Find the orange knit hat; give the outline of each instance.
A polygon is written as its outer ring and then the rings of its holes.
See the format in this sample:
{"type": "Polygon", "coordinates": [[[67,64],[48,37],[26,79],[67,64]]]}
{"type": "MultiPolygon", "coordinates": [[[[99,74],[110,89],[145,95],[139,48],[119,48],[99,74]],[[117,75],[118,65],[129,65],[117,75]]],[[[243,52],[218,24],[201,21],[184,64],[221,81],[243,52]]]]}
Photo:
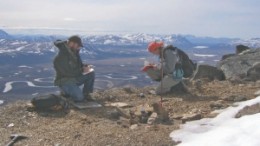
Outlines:
{"type": "Polygon", "coordinates": [[[154,41],[154,42],[149,43],[148,48],[149,53],[150,52],[154,52],[161,47],[163,47],[164,43],[164,42],[161,41],[159,42],[154,41]]]}

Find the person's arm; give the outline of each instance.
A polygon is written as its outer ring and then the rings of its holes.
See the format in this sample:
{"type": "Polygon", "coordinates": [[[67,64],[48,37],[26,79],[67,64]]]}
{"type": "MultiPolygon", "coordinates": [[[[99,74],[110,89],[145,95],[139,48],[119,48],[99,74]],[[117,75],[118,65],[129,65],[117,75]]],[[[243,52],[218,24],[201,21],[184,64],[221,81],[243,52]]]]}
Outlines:
{"type": "Polygon", "coordinates": [[[54,45],[58,48],[60,52],[67,52],[67,49],[65,45],[67,41],[60,40],[56,40],[54,43],[54,45]]]}
{"type": "Polygon", "coordinates": [[[177,62],[177,54],[173,54],[175,53],[171,50],[166,50],[163,57],[163,59],[164,57],[162,66],[164,73],[165,74],[169,74],[173,73],[174,69],[175,69],[175,65],[177,62]]]}

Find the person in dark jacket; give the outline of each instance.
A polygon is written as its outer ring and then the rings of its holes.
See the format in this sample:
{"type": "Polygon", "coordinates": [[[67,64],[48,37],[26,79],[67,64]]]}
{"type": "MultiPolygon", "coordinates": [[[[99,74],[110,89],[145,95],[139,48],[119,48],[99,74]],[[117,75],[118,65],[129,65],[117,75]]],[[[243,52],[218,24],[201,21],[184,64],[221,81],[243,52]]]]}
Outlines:
{"type": "Polygon", "coordinates": [[[69,39],[64,41],[60,40],[55,41],[54,44],[59,50],[58,54],[56,56],[53,63],[54,64],[54,68],[56,72],[56,77],[54,83],[54,84],[60,88],[63,94],[70,97],[76,102],[80,102],[84,100],[84,99],[91,100],[90,95],[93,91],[94,82],[95,78],[95,74],[93,70],[87,65],[83,65],[82,61],[79,54],[81,46],[82,48],[83,46],[82,42],[79,36],[71,36],[69,39]],[[80,87],[83,83],[84,84],[83,91],[81,91],[80,87]]]}

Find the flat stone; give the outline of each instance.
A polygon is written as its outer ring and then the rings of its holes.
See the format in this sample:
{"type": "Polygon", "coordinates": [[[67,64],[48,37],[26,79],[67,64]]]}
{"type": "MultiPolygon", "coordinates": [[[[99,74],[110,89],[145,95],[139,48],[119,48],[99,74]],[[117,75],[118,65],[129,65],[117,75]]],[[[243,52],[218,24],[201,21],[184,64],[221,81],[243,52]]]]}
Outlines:
{"type": "Polygon", "coordinates": [[[247,97],[239,95],[232,95],[230,96],[220,97],[221,100],[229,101],[233,101],[238,102],[239,101],[243,101],[247,100],[247,97]]]}
{"type": "Polygon", "coordinates": [[[184,123],[188,121],[200,120],[202,117],[202,115],[198,113],[196,114],[184,114],[181,120],[182,120],[182,123],[184,123]]]}
{"type": "Polygon", "coordinates": [[[240,110],[235,116],[235,118],[239,118],[246,115],[251,115],[255,114],[260,113],[260,103],[255,104],[250,106],[247,106],[240,110]]]}
{"type": "Polygon", "coordinates": [[[260,90],[259,90],[255,92],[254,95],[256,96],[260,96],[260,90]]]}
{"type": "Polygon", "coordinates": [[[128,107],[132,107],[133,106],[123,102],[115,102],[113,103],[106,103],[105,106],[115,107],[124,108],[128,107]]]}
{"type": "Polygon", "coordinates": [[[227,101],[233,101],[235,96],[231,95],[233,96],[224,96],[219,98],[219,99],[227,101]]]}
{"type": "Polygon", "coordinates": [[[243,96],[236,96],[234,99],[235,102],[243,101],[247,100],[247,97],[243,96]]]}
{"type": "Polygon", "coordinates": [[[133,124],[135,125],[131,125],[130,128],[131,130],[135,130],[138,129],[138,124],[133,124]]]}
{"type": "Polygon", "coordinates": [[[175,115],[171,117],[174,119],[180,119],[184,117],[181,115],[175,115]]]}
{"type": "Polygon", "coordinates": [[[217,100],[219,101],[214,101],[210,102],[210,107],[213,108],[219,109],[225,107],[225,104],[223,100],[217,100]]]}
{"type": "Polygon", "coordinates": [[[220,113],[211,113],[204,118],[214,118],[220,113]]]}
{"type": "Polygon", "coordinates": [[[156,95],[156,91],[154,90],[150,90],[148,93],[152,95],[156,95]]]}

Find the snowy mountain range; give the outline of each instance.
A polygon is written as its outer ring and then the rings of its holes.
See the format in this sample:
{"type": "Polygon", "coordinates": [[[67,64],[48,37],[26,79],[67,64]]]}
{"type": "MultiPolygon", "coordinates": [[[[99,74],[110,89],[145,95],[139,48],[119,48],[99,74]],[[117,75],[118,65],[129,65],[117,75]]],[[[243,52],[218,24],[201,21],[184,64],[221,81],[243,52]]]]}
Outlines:
{"type": "MultiPolygon", "coordinates": [[[[260,38],[255,38],[246,40],[235,38],[224,38],[202,37],[198,37],[190,35],[162,35],[138,33],[139,34],[98,35],[85,35],[81,36],[85,47],[81,52],[90,58],[97,59],[111,57],[123,57],[143,55],[146,50],[146,47],[149,42],[156,40],[161,40],[168,44],[172,44],[186,51],[190,52],[194,52],[193,50],[204,48],[204,53],[212,51],[212,53],[216,53],[226,51],[230,49],[234,50],[234,47],[239,44],[243,44],[251,47],[256,48],[260,47],[260,38]]],[[[56,53],[57,49],[54,47],[53,42],[57,39],[66,39],[68,36],[48,35],[11,35],[4,31],[5,30],[0,30],[0,54],[1,58],[13,56],[12,57],[23,55],[36,56],[56,53]]]]}

